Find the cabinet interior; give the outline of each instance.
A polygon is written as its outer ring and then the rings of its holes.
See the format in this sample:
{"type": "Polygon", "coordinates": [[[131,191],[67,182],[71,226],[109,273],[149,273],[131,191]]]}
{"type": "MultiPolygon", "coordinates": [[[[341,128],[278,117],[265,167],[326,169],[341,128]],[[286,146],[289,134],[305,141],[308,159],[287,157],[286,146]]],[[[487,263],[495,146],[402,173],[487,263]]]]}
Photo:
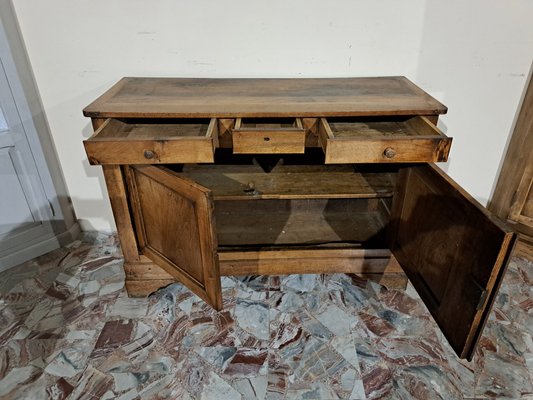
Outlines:
{"type": "Polygon", "coordinates": [[[217,237],[220,250],[226,250],[237,247],[310,247],[314,246],[376,248],[387,248],[385,232],[387,228],[398,167],[393,165],[386,166],[372,165],[323,165],[323,152],[318,149],[308,149],[304,155],[256,156],[237,155],[220,148],[215,156],[215,164],[166,165],[179,176],[190,179],[211,190],[213,194],[217,237]]]}
{"type": "Polygon", "coordinates": [[[261,246],[327,246],[342,247],[348,245],[353,247],[378,248],[386,247],[384,234],[388,221],[387,208],[381,203],[381,199],[307,199],[242,201],[236,200],[225,201],[221,200],[215,201],[215,216],[219,248],[261,246]]]}

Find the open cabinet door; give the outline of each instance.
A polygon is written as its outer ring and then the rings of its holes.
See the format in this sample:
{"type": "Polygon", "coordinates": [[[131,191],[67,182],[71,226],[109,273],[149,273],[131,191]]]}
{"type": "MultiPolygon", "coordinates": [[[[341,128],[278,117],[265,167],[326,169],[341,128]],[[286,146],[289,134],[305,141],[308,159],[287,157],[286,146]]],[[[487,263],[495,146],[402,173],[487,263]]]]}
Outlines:
{"type": "Polygon", "coordinates": [[[129,191],[139,244],[141,253],[149,258],[203,299],[215,309],[220,310],[222,306],[221,288],[213,213],[214,205],[210,190],[190,180],[180,177],[175,173],[163,167],[145,165],[126,168],[128,179],[129,191]]]}
{"type": "Polygon", "coordinates": [[[515,234],[492,215],[437,167],[430,163],[406,168],[401,171],[391,217],[391,249],[452,347],[461,358],[471,359],[504,273],[515,239],[515,234]]]}

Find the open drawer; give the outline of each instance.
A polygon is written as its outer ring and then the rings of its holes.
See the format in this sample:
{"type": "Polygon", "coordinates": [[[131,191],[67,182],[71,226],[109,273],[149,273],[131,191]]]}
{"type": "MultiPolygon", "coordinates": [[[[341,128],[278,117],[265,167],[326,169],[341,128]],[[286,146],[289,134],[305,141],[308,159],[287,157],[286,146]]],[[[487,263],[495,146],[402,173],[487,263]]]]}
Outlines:
{"type": "Polygon", "coordinates": [[[85,149],[91,164],[138,164],[179,163],[212,163],[214,159],[214,150],[218,145],[218,132],[216,119],[117,119],[109,118],[101,125],[89,139],[84,141],[85,149]]]}
{"type": "Polygon", "coordinates": [[[248,118],[237,118],[232,132],[233,142],[233,152],[236,154],[291,154],[304,153],[305,147],[305,132],[300,118],[276,118],[272,119],[248,118]]]}
{"type": "Polygon", "coordinates": [[[443,134],[440,130],[425,117],[421,116],[407,117],[355,117],[321,118],[319,122],[318,134],[320,143],[325,153],[325,164],[348,163],[385,163],[442,162],[447,160],[452,139],[443,134]]]}

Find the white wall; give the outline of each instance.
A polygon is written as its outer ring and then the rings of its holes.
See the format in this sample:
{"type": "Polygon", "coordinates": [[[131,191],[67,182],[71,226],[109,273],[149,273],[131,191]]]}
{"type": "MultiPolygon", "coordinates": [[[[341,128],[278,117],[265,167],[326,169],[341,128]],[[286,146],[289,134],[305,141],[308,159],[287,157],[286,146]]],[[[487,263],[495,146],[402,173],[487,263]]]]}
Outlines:
{"type": "Polygon", "coordinates": [[[15,0],[14,4],[75,210],[85,229],[109,230],[114,228],[100,168],[88,166],[81,140],[91,133],[89,121],[81,115],[81,109],[123,76],[276,77],[307,77],[405,75],[449,107],[449,114],[442,118],[442,125],[454,139],[450,160],[444,167],[454,178],[483,203],[489,198],[518,104],[533,57],[533,3],[529,0],[424,1],[370,0],[340,0],[332,2],[311,0],[283,1],[225,1],[67,0],[15,0]]]}

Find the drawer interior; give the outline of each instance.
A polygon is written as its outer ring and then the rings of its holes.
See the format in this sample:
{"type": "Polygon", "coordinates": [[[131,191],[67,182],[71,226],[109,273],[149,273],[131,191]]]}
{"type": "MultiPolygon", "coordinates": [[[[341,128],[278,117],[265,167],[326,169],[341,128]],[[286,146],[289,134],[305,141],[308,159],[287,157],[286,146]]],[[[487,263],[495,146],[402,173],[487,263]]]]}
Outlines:
{"type": "Polygon", "coordinates": [[[183,138],[191,138],[195,137],[204,138],[213,135],[214,119],[212,124],[211,119],[109,119],[95,134],[90,140],[169,140],[183,138]]]}
{"type": "Polygon", "coordinates": [[[262,131],[281,130],[285,131],[290,130],[302,131],[303,129],[302,123],[300,118],[237,118],[235,124],[234,130],[239,130],[262,131]]]}
{"type": "Polygon", "coordinates": [[[414,139],[421,136],[440,137],[444,135],[431,124],[428,120],[418,116],[412,117],[350,117],[328,118],[324,121],[328,125],[334,139],[375,138],[389,138],[408,137],[414,139]]]}

